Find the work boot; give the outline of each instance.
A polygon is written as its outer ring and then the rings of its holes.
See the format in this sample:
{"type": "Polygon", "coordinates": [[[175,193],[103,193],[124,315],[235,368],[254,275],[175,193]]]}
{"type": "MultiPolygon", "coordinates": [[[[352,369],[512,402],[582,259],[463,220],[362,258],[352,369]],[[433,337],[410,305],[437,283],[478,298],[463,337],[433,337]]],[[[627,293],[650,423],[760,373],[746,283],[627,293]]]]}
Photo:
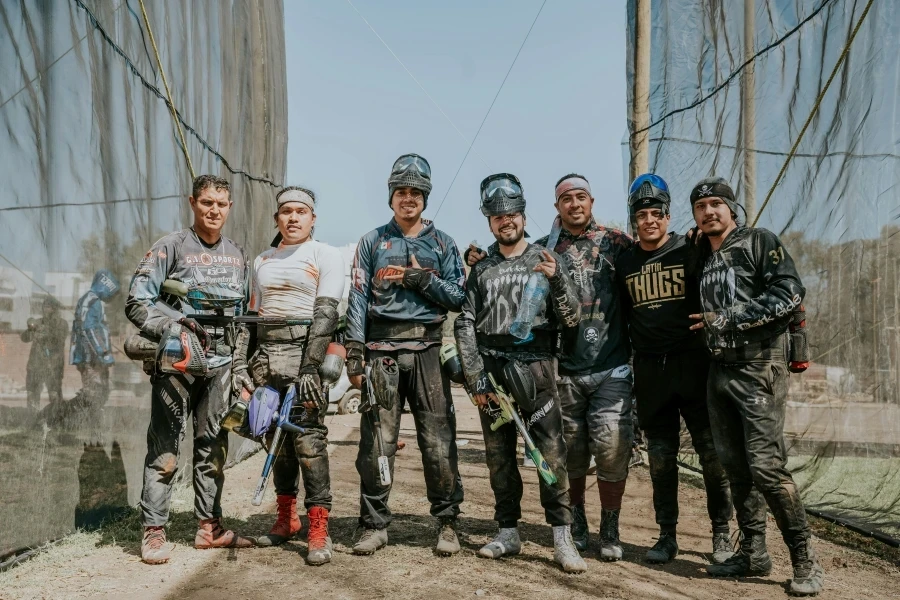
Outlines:
{"type": "Polygon", "coordinates": [[[656,543],[645,555],[645,559],[648,563],[657,564],[664,564],[669,562],[677,556],[679,550],[675,533],[673,532],[661,532],[656,543]]]}
{"type": "Polygon", "coordinates": [[[301,523],[296,508],[297,503],[296,496],[292,495],[277,495],[277,518],[269,533],[256,539],[256,543],[261,546],[276,546],[284,543],[295,536],[301,529],[301,523]]]}
{"type": "Polygon", "coordinates": [[[149,564],[163,564],[169,561],[171,552],[174,548],[174,544],[167,543],[166,535],[164,527],[158,526],[145,527],[141,547],[141,558],[144,563],[149,564]]]}
{"type": "Polygon", "coordinates": [[[373,554],[378,550],[386,546],[388,539],[388,535],[386,529],[366,528],[363,534],[353,547],[352,552],[357,555],[369,555],[373,554]]]}
{"type": "Polygon", "coordinates": [[[601,509],[600,541],[601,547],[600,558],[605,561],[617,561],[623,558],[623,549],[619,540],[619,519],[620,509],[609,510],[601,509]]]}
{"type": "Polygon", "coordinates": [[[554,561],[559,564],[565,573],[584,573],[587,569],[586,564],[575,546],[571,533],[569,525],[552,526],[554,542],[554,561]]]}
{"type": "Polygon", "coordinates": [[[790,583],[789,594],[799,596],[813,596],[818,594],[823,590],[824,580],[824,571],[817,561],[809,537],[801,537],[788,544],[793,570],[793,577],[790,583]]]}
{"type": "Polygon", "coordinates": [[[589,527],[586,516],[584,504],[577,504],[572,506],[573,518],[574,520],[571,526],[571,534],[576,548],[580,551],[584,551],[588,549],[589,545],[589,527]]]}
{"type": "Polygon", "coordinates": [[[440,556],[450,556],[460,551],[460,546],[456,531],[456,527],[457,523],[455,518],[446,518],[440,520],[440,528],[437,543],[434,551],[440,556]]]}
{"type": "Polygon", "coordinates": [[[772,569],[772,564],[766,548],[765,535],[756,534],[742,537],[738,552],[720,564],[713,564],[705,566],[707,573],[715,577],[733,577],[766,576],[770,574],[772,569]]]}
{"type": "Polygon", "coordinates": [[[328,532],[328,525],[329,511],[322,507],[314,506],[309,509],[307,513],[309,521],[308,544],[308,553],[306,559],[307,564],[314,566],[318,566],[331,562],[333,545],[328,532]]]}
{"type": "Polygon", "coordinates": [[[512,528],[500,528],[498,533],[493,540],[478,550],[477,554],[482,557],[492,559],[496,559],[503,556],[520,554],[521,548],[521,542],[517,526],[512,528]]]}
{"type": "Polygon", "coordinates": [[[194,548],[199,549],[224,548],[245,548],[254,546],[253,540],[238,535],[232,531],[223,528],[219,518],[208,519],[200,520],[198,530],[195,536],[194,548]]]}
{"type": "Polygon", "coordinates": [[[711,560],[712,564],[722,564],[734,555],[732,547],[729,533],[725,532],[713,533],[712,543],[713,549],[711,560]]]}

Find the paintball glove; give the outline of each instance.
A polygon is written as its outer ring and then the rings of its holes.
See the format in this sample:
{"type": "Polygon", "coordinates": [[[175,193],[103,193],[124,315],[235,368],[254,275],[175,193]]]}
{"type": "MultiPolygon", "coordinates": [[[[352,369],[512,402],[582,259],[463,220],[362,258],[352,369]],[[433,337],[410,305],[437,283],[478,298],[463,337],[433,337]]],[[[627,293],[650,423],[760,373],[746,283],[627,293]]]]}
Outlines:
{"type": "Polygon", "coordinates": [[[346,341],[345,346],[347,355],[346,362],[347,376],[361,375],[365,371],[364,366],[365,346],[362,342],[354,341],[346,341]]]}
{"type": "Polygon", "coordinates": [[[254,390],[254,384],[248,373],[247,367],[243,366],[241,367],[237,367],[232,370],[232,392],[239,393],[244,390],[251,394],[254,390]]]}
{"type": "Polygon", "coordinates": [[[426,286],[428,282],[428,277],[429,273],[425,270],[421,268],[406,268],[403,275],[402,284],[405,288],[420,290],[426,286]]]}
{"type": "Polygon", "coordinates": [[[208,351],[211,345],[211,338],[209,334],[203,326],[195,320],[189,317],[183,317],[177,322],[194,333],[204,349],[204,352],[208,351]]]}
{"type": "Polygon", "coordinates": [[[495,389],[490,380],[486,371],[482,370],[479,375],[474,385],[472,386],[470,399],[475,406],[480,406],[475,398],[476,395],[484,395],[490,393],[495,393],[495,389]]]}
{"type": "Polygon", "coordinates": [[[298,382],[298,393],[300,402],[304,404],[309,403],[317,407],[320,413],[324,413],[327,409],[327,398],[323,395],[321,380],[315,365],[309,365],[302,368],[298,382]]]}

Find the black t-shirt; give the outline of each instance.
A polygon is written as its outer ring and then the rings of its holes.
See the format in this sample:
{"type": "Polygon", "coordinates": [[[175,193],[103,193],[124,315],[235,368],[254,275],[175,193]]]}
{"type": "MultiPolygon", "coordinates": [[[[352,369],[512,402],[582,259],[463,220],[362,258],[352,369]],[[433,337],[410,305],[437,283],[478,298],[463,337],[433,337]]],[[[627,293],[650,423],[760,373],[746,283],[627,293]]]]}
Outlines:
{"type": "Polygon", "coordinates": [[[659,354],[704,348],[704,340],[700,331],[691,331],[690,327],[694,322],[688,316],[701,312],[698,283],[696,279],[687,277],[685,265],[688,249],[686,237],[672,233],[669,240],[659,249],[652,251],[644,251],[637,242],[616,260],[616,273],[633,347],[636,352],[659,354]]]}

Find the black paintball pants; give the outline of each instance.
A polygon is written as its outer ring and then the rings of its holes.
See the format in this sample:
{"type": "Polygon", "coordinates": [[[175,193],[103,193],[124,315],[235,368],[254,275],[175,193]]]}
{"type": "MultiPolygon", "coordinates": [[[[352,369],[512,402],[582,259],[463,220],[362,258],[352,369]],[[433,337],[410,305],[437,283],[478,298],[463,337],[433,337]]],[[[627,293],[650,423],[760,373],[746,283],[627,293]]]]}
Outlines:
{"type": "Polygon", "coordinates": [[[767,503],[786,542],[810,537],[804,507],[791,474],[786,467],[787,457],[783,433],[788,387],[786,336],[781,336],[762,347],[752,345],[740,349],[740,356],[714,355],[708,382],[708,403],[713,435],[718,455],[730,481],[738,524],[745,536],[765,535],[767,503]]]}
{"type": "Polygon", "coordinates": [[[678,468],[677,461],[680,450],[681,418],[685,423],[701,467],[707,496],[707,511],[715,533],[727,533],[733,510],[728,479],[716,453],[707,406],[707,382],[710,365],[709,353],[704,349],[664,354],[636,354],[633,363],[635,379],[634,390],[636,396],[638,417],[647,439],[650,474],[653,488],[653,501],[657,523],[662,532],[675,532],[678,519],[678,468]]]}
{"type": "MultiPolygon", "coordinates": [[[[529,412],[519,405],[519,411],[531,437],[557,479],[557,483],[552,486],[547,485],[537,472],[541,505],[544,509],[546,521],[552,526],[569,525],[573,520],[569,496],[569,482],[566,465],[567,461],[566,444],[564,440],[560,398],[556,384],[556,365],[554,360],[539,360],[528,364],[535,381],[537,392],[535,403],[537,410],[529,412]]],[[[511,422],[500,426],[495,432],[490,429],[494,420],[483,408],[479,413],[484,437],[487,463],[490,475],[490,484],[495,497],[495,519],[501,528],[515,527],[521,516],[521,501],[523,494],[523,481],[520,473],[517,449],[519,434],[515,424],[511,422]]],[[[485,367],[502,386],[501,373],[503,359],[483,355],[485,367]]]]}
{"type": "MultiPolygon", "coordinates": [[[[273,478],[276,494],[296,496],[299,490],[298,478],[302,474],[305,495],[304,504],[307,510],[315,506],[331,511],[332,501],[330,482],[329,458],[327,450],[327,428],[324,424],[325,414],[317,408],[307,409],[300,404],[298,398],[291,417],[293,423],[305,429],[303,434],[282,432],[282,441],[273,465],[273,478]]],[[[256,385],[268,385],[283,394],[297,379],[302,361],[304,349],[302,342],[265,342],[260,344],[250,361],[250,369],[256,385]]]]}
{"type": "MultiPolygon", "coordinates": [[[[457,518],[464,495],[458,464],[456,440],[456,420],[449,382],[441,369],[439,357],[440,346],[435,345],[422,350],[367,350],[367,361],[382,356],[390,356],[399,364],[399,398],[390,411],[378,407],[385,454],[389,460],[392,481],[403,406],[407,403],[414,419],[418,443],[422,456],[422,462],[428,499],[431,505],[430,514],[438,518],[457,518]]],[[[356,467],[360,477],[360,524],[367,528],[386,528],[393,519],[388,504],[391,487],[382,485],[379,478],[378,459],[380,452],[371,412],[361,413],[359,446],[356,467]]]]}

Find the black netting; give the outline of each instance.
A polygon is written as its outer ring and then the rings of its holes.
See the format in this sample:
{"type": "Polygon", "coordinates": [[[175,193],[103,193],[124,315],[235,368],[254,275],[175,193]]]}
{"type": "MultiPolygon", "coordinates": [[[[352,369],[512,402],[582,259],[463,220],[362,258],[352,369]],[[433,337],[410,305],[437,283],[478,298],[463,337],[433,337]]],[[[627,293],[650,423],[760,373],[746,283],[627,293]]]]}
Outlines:
{"type": "MultiPolygon", "coordinates": [[[[0,556],[13,549],[54,538],[77,526],[90,525],[139,498],[149,409],[149,385],[139,366],[121,354],[122,341],[133,330],[124,318],[122,293],[105,307],[117,362],[111,367],[109,399],[98,413],[92,395],[100,382],[85,382],[68,360],[74,307],[98,270],[107,268],[126,286],[142,255],[162,235],[191,223],[187,200],[191,181],[138,0],[27,0],[0,3],[0,198],[0,465],[0,556]],[[57,300],[56,317],[41,321],[47,297],[57,300]],[[27,409],[29,390],[42,389],[37,412],[27,409]],[[61,400],[50,409],[47,401],[61,375],[61,400]]],[[[209,1],[154,0],[145,4],[196,174],[218,173],[231,181],[234,204],[226,234],[252,250],[266,246],[272,234],[273,192],[283,179],[286,156],[286,82],[282,2],[275,0],[209,1]]],[[[189,441],[181,454],[190,457],[189,441]]]]}
{"type": "MultiPolygon", "coordinates": [[[[899,3],[876,1],[872,6],[772,198],[759,217],[758,225],[777,232],[795,258],[808,291],[805,302],[813,364],[803,376],[792,376],[785,432],[790,451],[790,463],[808,506],[900,537],[900,263],[900,185],[900,38],[895,33],[900,14],[899,3]]],[[[864,0],[777,0],[755,2],[753,51],[744,54],[744,0],[654,0],[651,4],[649,170],[665,177],[673,192],[673,228],[682,232],[692,223],[688,199],[691,187],[702,177],[718,175],[730,180],[741,203],[748,198],[747,173],[755,189],[755,205],[758,212],[868,3],[864,0]],[[753,55],[755,118],[746,130],[742,129],[744,57],[753,55]],[[754,153],[756,173],[745,171],[747,153],[754,153]]],[[[629,107],[633,103],[634,54],[629,57],[629,107]]],[[[636,33],[634,2],[629,13],[629,46],[636,33]]]]}

